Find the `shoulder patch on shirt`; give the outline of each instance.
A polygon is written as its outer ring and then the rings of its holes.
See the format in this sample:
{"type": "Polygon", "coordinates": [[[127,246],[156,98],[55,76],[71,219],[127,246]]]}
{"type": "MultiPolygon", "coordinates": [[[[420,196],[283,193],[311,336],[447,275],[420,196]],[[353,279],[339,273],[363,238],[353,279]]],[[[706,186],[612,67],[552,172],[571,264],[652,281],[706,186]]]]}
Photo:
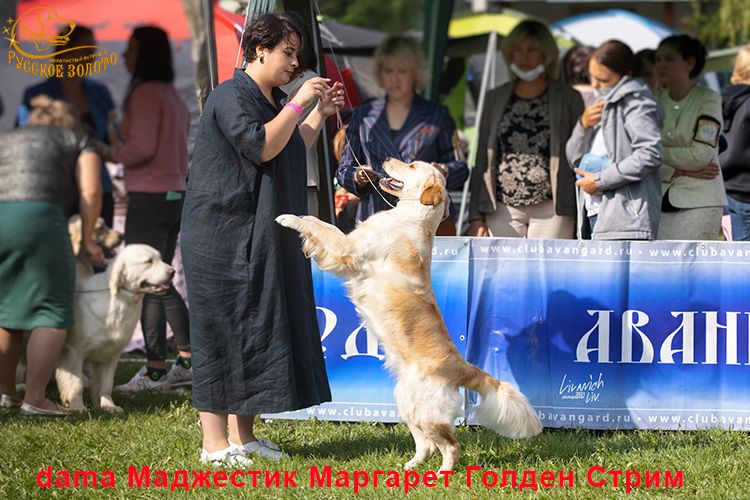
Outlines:
{"type": "Polygon", "coordinates": [[[701,115],[698,119],[695,126],[693,138],[694,141],[706,144],[712,147],[717,147],[721,131],[721,125],[719,121],[712,117],[707,115],[701,115]]]}

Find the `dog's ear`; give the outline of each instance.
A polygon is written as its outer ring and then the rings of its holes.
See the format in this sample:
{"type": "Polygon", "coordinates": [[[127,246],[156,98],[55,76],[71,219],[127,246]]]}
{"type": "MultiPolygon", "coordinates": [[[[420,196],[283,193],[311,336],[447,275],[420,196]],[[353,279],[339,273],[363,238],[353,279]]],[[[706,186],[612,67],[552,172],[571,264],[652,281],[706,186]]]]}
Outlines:
{"type": "Polygon", "coordinates": [[[420,203],[424,205],[434,206],[437,205],[443,201],[443,188],[436,175],[431,175],[424,184],[420,199],[420,203]]]}
{"type": "Polygon", "coordinates": [[[82,236],[82,221],[80,215],[74,215],[69,218],[68,223],[68,230],[70,237],[73,253],[74,256],[78,256],[81,248],[82,236]]]}
{"type": "Polygon", "coordinates": [[[111,272],[109,280],[109,288],[111,297],[116,295],[125,270],[124,259],[120,258],[117,258],[112,266],[111,272]]]}

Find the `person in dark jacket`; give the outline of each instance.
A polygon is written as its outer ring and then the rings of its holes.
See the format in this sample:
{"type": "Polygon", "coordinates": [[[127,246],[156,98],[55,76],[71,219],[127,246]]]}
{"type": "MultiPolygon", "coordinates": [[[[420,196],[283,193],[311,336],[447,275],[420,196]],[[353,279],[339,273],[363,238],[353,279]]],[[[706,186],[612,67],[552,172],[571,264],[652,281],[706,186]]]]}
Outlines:
{"type": "Polygon", "coordinates": [[[537,21],[529,20],[519,23],[503,41],[502,48],[503,57],[511,70],[511,81],[487,93],[479,134],[476,163],[471,173],[471,195],[469,207],[470,235],[477,236],[544,238],[570,239],[574,237],[576,206],[574,172],[569,168],[565,152],[565,146],[584,107],[582,97],[575,89],[559,81],[558,49],[553,37],[545,25],[537,21]]]}
{"type": "Polygon", "coordinates": [[[718,156],[723,174],[732,229],[732,240],[743,241],[750,241],[750,45],[745,45],[738,53],[731,79],[731,84],[722,90],[723,116],[724,121],[722,134],[728,147],[718,156]]]}
{"type": "Polygon", "coordinates": [[[208,97],[198,128],[183,211],[181,246],[188,291],[193,371],[193,406],[199,409],[203,434],[202,463],[242,466],[250,465],[249,453],[277,460],[282,455],[272,442],[255,436],[252,421],[256,414],[292,411],[331,400],[315,307],[310,263],[303,254],[298,234],[274,222],[280,214],[305,215],[307,208],[305,150],[312,147],[326,119],[343,106],[342,84],[329,85],[329,80],[318,77],[307,80],[291,100],[278,88],[306,69],[297,58],[307,40],[303,23],[296,15],[288,14],[263,14],[245,29],[242,45],[249,66],[244,70],[236,69],[233,78],[219,85],[208,97]],[[302,110],[316,97],[320,99],[314,110],[298,125],[302,110]]]}
{"type": "MultiPolygon", "coordinates": [[[[398,200],[378,187],[378,174],[383,175],[382,162],[389,158],[396,158],[405,162],[418,161],[441,163],[447,172],[447,190],[461,189],[469,173],[466,163],[457,159],[453,143],[455,124],[446,107],[429,101],[415,93],[425,86],[427,81],[426,60],[419,43],[411,36],[393,35],[382,42],[375,53],[375,76],[378,83],[385,91],[384,96],[357,107],[353,112],[346,131],[348,146],[344,148],[336,175],[341,186],[360,199],[357,215],[359,221],[363,221],[374,213],[393,207],[398,200]]],[[[443,234],[439,228],[438,235],[449,235],[449,231],[443,234]]]]}
{"type": "MultiPolygon", "coordinates": [[[[115,105],[107,86],[91,78],[68,75],[69,67],[64,65],[64,76],[50,78],[25,90],[22,102],[17,111],[16,123],[19,127],[27,124],[32,107],[30,101],[41,94],[70,103],[77,114],[83,126],[87,128],[89,136],[105,143],[109,143],[108,130],[109,120],[115,109],[115,105]]],[[[75,29],[67,36],[69,40],[62,49],[73,51],[67,54],[72,58],[85,58],[91,56],[96,50],[96,43],[94,32],[84,25],[76,24],[75,29]]],[[[102,162],[101,174],[103,194],[101,215],[108,226],[113,227],[114,208],[113,185],[106,167],[102,162]]]]}

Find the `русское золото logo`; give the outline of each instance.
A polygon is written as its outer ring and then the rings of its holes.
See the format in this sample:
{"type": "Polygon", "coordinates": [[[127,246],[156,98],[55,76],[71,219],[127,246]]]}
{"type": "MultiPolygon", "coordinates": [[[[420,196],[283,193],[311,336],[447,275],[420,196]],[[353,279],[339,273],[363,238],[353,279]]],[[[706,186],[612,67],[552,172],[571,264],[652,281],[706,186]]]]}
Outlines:
{"type": "Polygon", "coordinates": [[[52,7],[36,7],[23,12],[16,20],[9,18],[4,21],[3,36],[9,42],[8,55],[8,64],[23,72],[44,77],[75,77],[92,76],[105,71],[111,65],[116,65],[118,57],[116,53],[104,47],[96,46],[93,39],[80,38],[77,44],[69,44],[77,25],[74,21],[62,18],[52,7]]]}

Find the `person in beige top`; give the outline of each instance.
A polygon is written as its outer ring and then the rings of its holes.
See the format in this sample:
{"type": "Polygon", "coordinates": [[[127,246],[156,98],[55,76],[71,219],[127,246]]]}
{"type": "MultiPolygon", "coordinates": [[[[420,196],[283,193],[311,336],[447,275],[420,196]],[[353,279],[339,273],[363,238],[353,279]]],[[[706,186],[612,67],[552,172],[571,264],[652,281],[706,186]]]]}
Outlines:
{"type": "Polygon", "coordinates": [[[558,80],[559,70],[557,45],[546,26],[538,21],[524,21],[517,25],[503,42],[502,53],[511,71],[511,81],[489,92],[480,127],[477,160],[471,175],[471,194],[469,210],[470,234],[476,236],[546,238],[573,238],[575,231],[576,198],[574,173],[567,163],[565,145],[583,109],[583,102],[579,92],[558,80]]]}
{"type": "Polygon", "coordinates": [[[726,203],[723,181],[718,165],[718,146],[722,123],[721,97],[711,90],[695,84],[694,79],[702,72],[707,51],[699,41],[686,35],[676,35],[664,39],[659,45],[656,55],[656,66],[658,77],[665,87],[657,93],[657,98],[666,113],[662,130],[663,154],[664,161],[660,171],[663,198],[661,219],[657,238],[664,240],[715,240],[720,232],[723,209],[726,203]]]}

